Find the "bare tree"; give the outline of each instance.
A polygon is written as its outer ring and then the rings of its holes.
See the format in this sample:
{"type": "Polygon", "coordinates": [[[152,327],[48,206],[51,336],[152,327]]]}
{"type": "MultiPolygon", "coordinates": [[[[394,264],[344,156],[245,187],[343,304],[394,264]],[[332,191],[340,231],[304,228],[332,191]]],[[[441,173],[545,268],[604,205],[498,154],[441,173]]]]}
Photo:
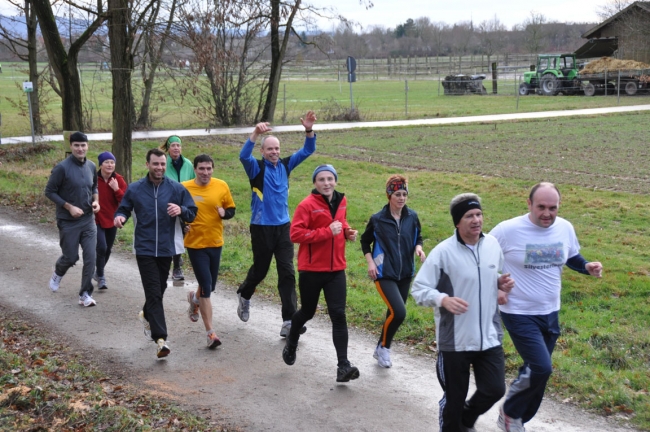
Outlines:
{"type": "MultiPolygon", "coordinates": [[[[40,97],[40,75],[37,63],[37,31],[38,21],[30,0],[25,0],[23,4],[13,0],[8,0],[10,4],[17,8],[20,13],[24,17],[27,30],[27,39],[13,31],[7,26],[0,22],[0,44],[4,45],[20,59],[28,62],[29,72],[29,79],[33,84],[33,91],[31,96],[32,112],[32,116],[34,128],[34,132],[39,135],[43,134],[43,129],[41,120],[40,97]]],[[[5,18],[13,21],[15,18],[5,18]]]]}
{"type": "Polygon", "coordinates": [[[257,37],[267,22],[261,18],[256,4],[250,3],[245,8],[243,3],[232,1],[222,1],[209,4],[202,0],[191,0],[179,7],[179,33],[184,35],[183,43],[193,51],[194,57],[190,74],[181,89],[184,94],[190,94],[198,108],[193,112],[209,121],[211,127],[236,125],[255,121],[260,115],[262,103],[268,84],[263,78],[268,72],[267,65],[261,59],[264,52],[264,45],[257,37]],[[201,78],[204,73],[208,80],[201,78]]]}
{"type": "Polygon", "coordinates": [[[62,98],[62,122],[63,130],[83,130],[81,86],[78,68],[78,57],[81,48],[101,26],[106,18],[103,12],[103,5],[101,0],[97,0],[96,8],[94,10],[91,5],[76,5],[70,1],[69,4],[95,18],[74,42],[70,41],[70,48],[66,51],[55,17],[50,0],[31,0],[33,9],[36,13],[50,63],[59,86],[53,88],[62,98]]]}
{"type": "Polygon", "coordinates": [[[500,21],[496,15],[492,19],[481,22],[478,26],[478,32],[482,50],[488,56],[488,63],[490,63],[491,56],[503,48],[505,44],[505,35],[507,30],[504,24],[500,21]]]}
{"type": "Polygon", "coordinates": [[[596,12],[599,17],[603,21],[617,14],[622,11],[630,5],[634,3],[637,0],[610,0],[596,8],[596,12]]]}
{"type": "Polygon", "coordinates": [[[524,21],[523,25],[525,36],[525,45],[529,53],[539,54],[544,45],[545,34],[544,31],[544,25],[548,19],[542,14],[531,10],[529,17],[524,21]]]}
{"type": "Polygon", "coordinates": [[[163,22],[158,23],[162,8],[164,4],[162,1],[153,3],[152,10],[146,23],[140,32],[140,36],[143,40],[141,43],[143,47],[142,60],[139,66],[143,83],[142,100],[139,111],[138,118],[135,125],[135,129],[148,129],[151,125],[151,120],[150,116],[151,102],[156,74],[163,64],[162,59],[162,55],[170,35],[172,29],[172,25],[176,16],[177,0],[171,0],[167,14],[163,22]]]}

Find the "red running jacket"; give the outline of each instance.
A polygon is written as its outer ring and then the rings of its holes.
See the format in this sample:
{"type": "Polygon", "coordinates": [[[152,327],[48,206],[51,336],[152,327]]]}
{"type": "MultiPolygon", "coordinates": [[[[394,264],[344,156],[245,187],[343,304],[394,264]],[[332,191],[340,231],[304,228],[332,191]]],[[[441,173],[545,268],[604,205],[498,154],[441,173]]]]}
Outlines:
{"type": "Polygon", "coordinates": [[[111,178],[116,178],[118,183],[118,190],[114,191],[109,187],[107,182],[103,178],[99,170],[98,172],[97,179],[100,210],[95,216],[96,224],[105,229],[114,228],[114,215],[127,189],[127,184],[121,175],[116,173],[112,173],[111,178]]]}
{"type": "Polygon", "coordinates": [[[329,272],[338,271],[346,269],[345,244],[347,233],[350,227],[346,219],[347,200],[343,194],[334,191],[331,203],[328,203],[324,197],[314,190],[311,194],[302,201],[296,209],[290,230],[291,242],[299,244],[298,259],[298,271],[329,272]],[[329,226],[336,220],[342,223],[343,229],[339,235],[334,236],[329,226]],[[333,211],[335,216],[331,216],[333,211]]]}

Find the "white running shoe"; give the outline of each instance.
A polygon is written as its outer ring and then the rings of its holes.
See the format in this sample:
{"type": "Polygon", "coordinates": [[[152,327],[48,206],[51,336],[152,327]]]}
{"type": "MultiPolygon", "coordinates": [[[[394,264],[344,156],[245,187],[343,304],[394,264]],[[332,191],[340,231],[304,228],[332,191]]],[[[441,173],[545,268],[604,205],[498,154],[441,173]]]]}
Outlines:
{"type": "Polygon", "coordinates": [[[165,357],[170,354],[170,349],[165,340],[161,338],[160,337],[157,341],[157,357],[160,358],[165,357]]]}
{"type": "Polygon", "coordinates": [[[143,326],[143,330],[145,337],[149,340],[153,340],[151,336],[151,331],[149,322],[144,318],[144,314],[142,310],[138,313],[138,317],[143,326]]]}
{"type": "Polygon", "coordinates": [[[374,358],[378,360],[379,367],[387,368],[391,368],[392,364],[390,357],[390,349],[383,347],[379,344],[377,346],[373,355],[374,358]]]}
{"type": "Polygon", "coordinates": [[[61,276],[57,275],[55,271],[53,271],[51,278],[49,282],[49,287],[52,292],[57,292],[60,286],[61,281],[63,276],[61,276]]]}
{"type": "Polygon", "coordinates": [[[81,305],[85,307],[91,307],[96,305],[96,301],[86,292],[84,292],[79,298],[79,305],[81,305]]]}
{"type": "Polygon", "coordinates": [[[505,432],[526,432],[524,427],[521,419],[515,419],[506,415],[504,411],[503,406],[501,406],[499,412],[499,416],[497,421],[497,425],[499,429],[505,432]]]}

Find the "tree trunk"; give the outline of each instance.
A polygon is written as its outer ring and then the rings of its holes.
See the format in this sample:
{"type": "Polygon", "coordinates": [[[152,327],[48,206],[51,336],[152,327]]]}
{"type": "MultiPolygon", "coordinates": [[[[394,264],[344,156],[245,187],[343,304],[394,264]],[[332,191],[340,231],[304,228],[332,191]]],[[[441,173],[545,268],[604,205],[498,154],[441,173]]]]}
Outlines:
{"type": "Polygon", "coordinates": [[[30,1],[25,1],[25,18],[27,26],[27,44],[28,54],[29,78],[33,85],[33,90],[31,103],[32,105],[32,112],[34,131],[35,135],[42,135],[43,131],[41,119],[39,97],[40,89],[39,74],[37,62],[37,39],[36,35],[37,31],[38,21],[30,1]]]}
{"type": "Polygon", "coordinates": [[[280,4],[280,0],[270,0],[271,4],[271,18],[270,22],[271,38],[271,64],[268,85],[268,89],[261,120],[269,122],[273,121],[279,89],[283,61],[286,51],[290,35],[293,20],[301,4],[301,0],[296,0],[295,5],[292,6],[291,12],[285,25],[285,31],[280,45],[280,23],[281,17],[280,4]]]}
{"type": "Polygon", "coordinates": [[[112,151],[116,158],[116,169],[125,179],[127,183],[131,183],[132,149],[132,132],[133,128],[132,115],[134,107],[132,94],[131,81],[133,66],[133,57],[127,29],[130,8],[128,0],[108,0],[109,26],[108,34],[110,42],[110,48],[112,83],[113,120],[113,136],[112,151]]]}
{"type": "MultiPolygon", "coordinates": [[[[71,44],[68,53],[65,50],[49,0],[31,0],[40,26],[49,61],[53,69],[58,82],[62,100],[62,120],[63,130],[71,131],[82,130],[83,126],[81,87],[77,66],[79,51],[83,45],[102,24],[105,18],[100,8],[97,12],[97,17],[83,33],[71,44]]],[[[100,1],[97,6],[102,6],[100,1]]]]}

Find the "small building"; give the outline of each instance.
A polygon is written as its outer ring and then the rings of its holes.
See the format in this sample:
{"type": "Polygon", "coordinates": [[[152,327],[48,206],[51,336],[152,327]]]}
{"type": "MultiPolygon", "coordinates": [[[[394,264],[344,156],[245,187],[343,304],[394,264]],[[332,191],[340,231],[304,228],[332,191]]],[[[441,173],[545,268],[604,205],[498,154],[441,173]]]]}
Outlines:
{"type": "Polygon", "coordinates": [[[598,25],[584,33],[581,37],[589,40],[576,51],[576,58],[592,58],[606,56],[613,56],[619,59],[628,60],[633,60],[650,63],[650,1],[636,1],[598,25]]]}

